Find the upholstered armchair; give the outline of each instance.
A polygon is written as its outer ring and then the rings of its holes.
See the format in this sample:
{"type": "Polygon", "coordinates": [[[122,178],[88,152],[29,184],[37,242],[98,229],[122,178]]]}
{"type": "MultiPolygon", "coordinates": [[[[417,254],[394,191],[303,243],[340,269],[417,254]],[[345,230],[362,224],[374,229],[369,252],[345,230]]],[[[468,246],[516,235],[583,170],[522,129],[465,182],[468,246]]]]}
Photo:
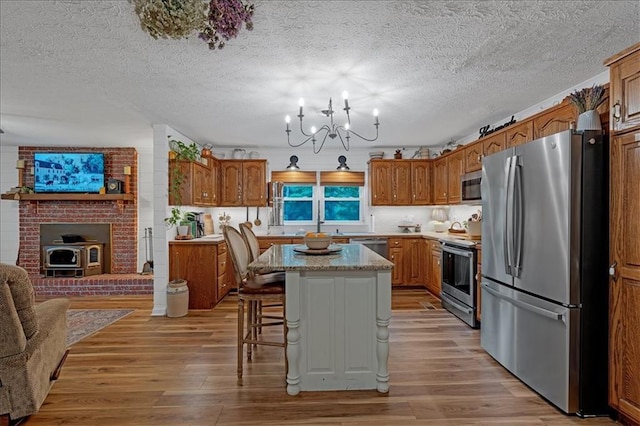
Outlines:
{"type": "Polygon", "coordinates": [[[66,345],[67,325],[66,314],[69,304],[68,299],[52,299],[36,305],[33,288],[26,271],[19,267],[0,263],[0,425],[13,424],[15,420],[36,413],[44,401],[54,381],[58,375],[67,353],[66,345]]]}

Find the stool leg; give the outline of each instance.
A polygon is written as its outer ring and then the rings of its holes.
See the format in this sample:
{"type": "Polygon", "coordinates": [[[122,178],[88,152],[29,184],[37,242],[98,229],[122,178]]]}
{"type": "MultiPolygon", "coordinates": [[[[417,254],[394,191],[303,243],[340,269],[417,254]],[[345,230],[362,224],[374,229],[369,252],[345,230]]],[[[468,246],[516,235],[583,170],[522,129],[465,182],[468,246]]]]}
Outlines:
{"type": "MultiPolygon", "coordinates": [[[[255,327],[254,326],[255,322],[254,321],[254,315],[255,303],[252,299],[248,301],[247,316],[247,337],[249,340],[253,340],[255,327]]],[[[247,360],[251,361],[252,357],[252,352],[254,345],[248,341],[247,346],[247,360]]]]}
{"type": "Polygon", "coordinates": [[[237,346],[238,344],[237,353],[237,375],[238,379],[242,379],[243,369],[243,355],[244,333],[244,300],[239,297],[238,300],[238,327],[237,346]]]}

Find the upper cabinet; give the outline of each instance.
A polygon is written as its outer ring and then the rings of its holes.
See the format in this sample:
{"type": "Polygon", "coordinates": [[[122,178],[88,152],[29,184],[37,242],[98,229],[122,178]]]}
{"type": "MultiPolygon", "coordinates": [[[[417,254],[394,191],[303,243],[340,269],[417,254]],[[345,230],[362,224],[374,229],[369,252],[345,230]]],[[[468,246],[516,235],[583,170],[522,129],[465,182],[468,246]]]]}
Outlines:
{"type": "Polygon", "coordinates": [[[220,160],[220,206],[266,206],[266,160],[220,160]]]}
{"type": "Polygon", "coordinates": [[[445,157],[438,158],[433,163],[433,204],[459,204],[461,200],[461,177],[465,171],[465,158],[466,150],[459,148],[445,157]]]}
{"type": "Polygon", "coordinates": [[[528,120],[523,122],[512,127],[508,127],[505,133],[506,139],[506,146],[510,148],[515,146],[520,145],[533,140],[533,122],[530,120],[528,120]]]}
{"type": "Polygon", "coordinates": [[[483,139],[483,145],[484,157],[492,154],[503,150],[506,148],[506,144],[505,133],[501,132],[502,133],[492,135],[483,139]]]}
{"type": "Polygon", "coordinates": [[[640,43],[637,43],[624,51],[606,60],[604,64],[610,67],[610,127],[613,132],[623,132],[640,125],[640,43]]]}
{"type": "Polygon", "coordinates": [[[478,171],[482,169],[482,158],[484,154],[483,149],[483,141],[477,141],[473,143],[468,145],[464,148],[465,156],[465,172],[468,173],[475,171],[478,171]]]}
{"type": "Polygon", "coordinates": [[[429,205],[431,192],[430,181],[430,162],[426,160],[371,160],[369,164],[369,171],[371,195],[371,205],[429,205]]]}
{"type": "Polygon", "coordinates": [[[436,158],[433,164],[433,204],[448,204],[448,199],[447,195],[448,187],[448,176],[447,157],[436,158]]]}
{"type": "Polygon", "coordinates": [[[534,139],[542,138],[549,135],[567,130],[571,128],[572,123],[576,121],[576,114],[573,106],[569,103],[565,101],[560,107],[554,108],[543,114],[536,116],[533,120],[533,125],[534,139]]]}
{"type": "Polygon", "coordinates": [[[217,162],[210,158],[207,165],[201,163],[182,160],[170,160],[169,165],[169,205],[213,206],[217,205],[217,186],[215,177],[217,173],[217,162]],[[175,184],[176,188],[172,188],[175,184]]]}

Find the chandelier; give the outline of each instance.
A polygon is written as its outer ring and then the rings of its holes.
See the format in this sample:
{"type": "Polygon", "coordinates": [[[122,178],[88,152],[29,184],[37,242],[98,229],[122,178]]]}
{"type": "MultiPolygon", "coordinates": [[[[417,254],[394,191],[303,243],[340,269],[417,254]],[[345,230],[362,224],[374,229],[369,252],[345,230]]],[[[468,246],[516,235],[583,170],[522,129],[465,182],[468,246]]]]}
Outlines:
{"type": "Polygon", "coordinates": [[[318,154],[323,147],[328,137],[331,139],[339,138],[345,150],[349,151],[349,144],[351,136],[354,135],[365,141],[371,142],[377,140],[379,123],[377,109],[373,109],[375,132],[375,137],[370,139],[362,136],[351,129],[350,115],[349,111],[351,110],[348,103],[348,94],[345,90],[342,95],[344,100],[344,106],[343,110],[346,114],[346,123],[343,125],[337,125],[334,121],[334,112],[331,97],[329,100],[328,108],[320,112],[328,118],[330,123],[324,125],[318,129],[313,125],[310,129],[310,133],[305,132],[303,125],[303,115],[304,100],[300,97],[299,104],[299,112],[298,116],[300,123],[300,131],[306,139],[299,143],[292,143],[290,137],[291,130],[290,125],[291,119],[289,115],[285,116],[287,139],[289,147],[299,147],[310,141],[312,142],[314,154],[318,154]],[[321,143],[317,143],[320,139],[321,143]]]}

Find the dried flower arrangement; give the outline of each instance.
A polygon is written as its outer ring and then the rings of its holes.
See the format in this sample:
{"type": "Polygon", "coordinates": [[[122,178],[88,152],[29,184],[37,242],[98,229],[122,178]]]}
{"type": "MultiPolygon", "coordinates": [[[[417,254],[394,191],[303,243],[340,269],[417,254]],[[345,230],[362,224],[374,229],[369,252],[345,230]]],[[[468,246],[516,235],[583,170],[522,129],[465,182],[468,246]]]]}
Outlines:
{"type": "Polygon", "coordinates": [[[605,101],[605,90],[603,85],[595,85],[590,88],[585,88],[575,91],[568,96],[569,101],[573,104],[579,114],[587,111],[594,110],[605,101]]]}
{"type": "Polygon", "coordinates": [[[210,49],[223,49],[225,42],[237,36],[244,22],[248,30],[253,30],[252,18],[255,5],[246,3],[242,0],[131,0],[134,4],[136,13],[140,20],[141,28],[155,39],[162,38],[168,38],[179,39],[186,38],[194,32],[198,32],[199,38],[207,42],[210,49]]]}

